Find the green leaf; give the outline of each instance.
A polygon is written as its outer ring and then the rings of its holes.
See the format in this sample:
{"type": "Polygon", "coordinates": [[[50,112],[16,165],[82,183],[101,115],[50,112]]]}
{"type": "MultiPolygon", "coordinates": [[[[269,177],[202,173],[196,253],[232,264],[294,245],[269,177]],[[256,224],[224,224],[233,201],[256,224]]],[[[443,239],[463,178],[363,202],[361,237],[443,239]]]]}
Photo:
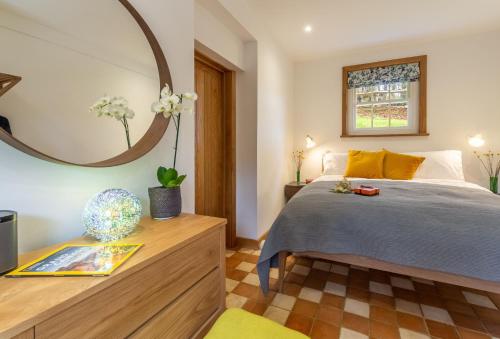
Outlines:
{"type": "Polygon", "coordinates": [[[180,186],[186,177],[186,175],[181,175],[177,177],[176,182],[177,180],[177,185],[180,186]]]}
{"type": "Polygon", "coordinates": [[[175,187],[179,187],[183,181],[186,177],[186,175],[182,175],[180,176],[179,176],[175,179],[168,182],[166,187],[171,188],[175,187]]]}
{"type": "Polygon", "coordinates": [[[178,178],[178,174],[176,170],[173,168],[169,168],[167,169],[163,167],[159,167],[157,172],[157,176],[160,183],[165,187],[172,187],[168,185],[170,184],[170,182],[175,180],[178,178]]]}
{"type": "Polygon", "coordinates": [[[157,178],[160,183],[162,183],[162,179],[166,171],[166,168],[161,166],[160,166],[157,171],[157,178]]]}

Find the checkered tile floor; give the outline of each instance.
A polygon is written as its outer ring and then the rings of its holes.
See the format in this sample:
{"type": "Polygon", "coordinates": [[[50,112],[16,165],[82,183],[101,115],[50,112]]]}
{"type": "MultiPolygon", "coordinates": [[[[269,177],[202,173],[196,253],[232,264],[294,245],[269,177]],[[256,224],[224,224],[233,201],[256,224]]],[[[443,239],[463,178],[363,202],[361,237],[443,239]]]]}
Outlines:
{"type": "Polygon", "coordinates": [[[284,294],[276,293],[278,272],[274,268],[271,272],[271,292],[265,297],[260,290],[256,267],[260,252],[243,248],[236,251],[226,251],[226,277],[227,307],[238,307],[266,317],[286,326],[302,332],[314,338],[375,338],[386,339],[399,338],[404,339],[447,338],[468,339],[500,338],[500,295],[404,276],[332,262],[328,262],[296,257],[288,257],[284,294]]]}

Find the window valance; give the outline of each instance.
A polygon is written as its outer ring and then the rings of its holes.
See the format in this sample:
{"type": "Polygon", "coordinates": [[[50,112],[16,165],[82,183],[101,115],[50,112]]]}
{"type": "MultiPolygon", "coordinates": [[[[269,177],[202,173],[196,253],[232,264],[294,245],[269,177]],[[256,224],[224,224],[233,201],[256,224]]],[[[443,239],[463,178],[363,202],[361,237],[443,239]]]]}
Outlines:
{"type": "Polygon", "coordinates": [[[348,73],[348,88],[355,88],[400,82],[411,82],[419,80],[420,76],[420,70],[419,63],[410,63],[408,64],[400,64],[383,67],[377,67],[354,71],[348,73]]]}

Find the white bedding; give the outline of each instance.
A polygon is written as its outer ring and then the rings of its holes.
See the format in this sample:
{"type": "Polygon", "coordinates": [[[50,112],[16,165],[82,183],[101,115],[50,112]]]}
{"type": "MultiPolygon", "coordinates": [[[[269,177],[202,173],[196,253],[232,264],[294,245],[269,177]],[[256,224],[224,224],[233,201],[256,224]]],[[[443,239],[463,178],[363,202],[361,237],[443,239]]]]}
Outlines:
{"type": "MultiPolygon", "coordinates": [[[[424,179],[402,180],[380,179],[353,178],[348,178],[349,181],[359,181],[357,180],[370,181],[372,180],[377,181],[392,181],[411,182],[426,183],[430,184],[451,186],[460,187],[472,188],[479,189],[485,191],[489,191],[489,190],[479,185],[461,180],[441,179],[424,179]]],[[[343,175],[322,175],[313,181],[339,181],[343,180],[343,175]]]]}

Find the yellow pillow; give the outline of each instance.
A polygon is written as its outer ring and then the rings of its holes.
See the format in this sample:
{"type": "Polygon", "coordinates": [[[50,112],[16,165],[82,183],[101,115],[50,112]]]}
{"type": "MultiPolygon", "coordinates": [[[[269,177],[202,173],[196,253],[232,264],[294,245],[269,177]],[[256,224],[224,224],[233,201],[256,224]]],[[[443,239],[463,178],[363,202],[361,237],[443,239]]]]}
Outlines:
{"type": "Polygon", "coordinates": [[[384,177],[389,179],[402,180],[411,180],[418,168],[425,159],[425,157],[412,156],[410,155],[395,153],[388,151],[384,149],[385,154],[383,172],[384,170],[384,177]]]}
{"type": "Polygon", "coordinates": [[[371,178],[369,179],[383,178],[383,165],[385,153],[384,151],[374,152],[362,151],[354,150],[350,150],[348,156],[347,167],[344,176],[348,177],[371,178]]]}

